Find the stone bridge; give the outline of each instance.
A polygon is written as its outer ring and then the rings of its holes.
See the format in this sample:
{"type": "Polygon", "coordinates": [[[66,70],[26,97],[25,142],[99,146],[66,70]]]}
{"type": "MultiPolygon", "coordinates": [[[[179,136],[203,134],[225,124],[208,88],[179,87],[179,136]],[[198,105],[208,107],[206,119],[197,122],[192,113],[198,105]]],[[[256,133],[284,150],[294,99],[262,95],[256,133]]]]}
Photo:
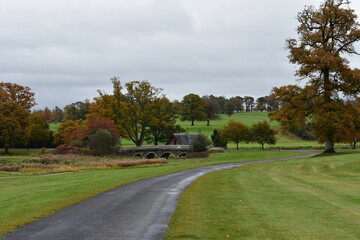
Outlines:
{"type": "Polygon", "coordinates": [[[119,148],[118,150],[121,155],[134,156],[150,159],[155,158],[168,158],[171,156],[177,158],[189,156],[188,155],[192,150],[191,146],[187,145],[157,145],[153,146],[143,146],[139,147],[119,148]]]}

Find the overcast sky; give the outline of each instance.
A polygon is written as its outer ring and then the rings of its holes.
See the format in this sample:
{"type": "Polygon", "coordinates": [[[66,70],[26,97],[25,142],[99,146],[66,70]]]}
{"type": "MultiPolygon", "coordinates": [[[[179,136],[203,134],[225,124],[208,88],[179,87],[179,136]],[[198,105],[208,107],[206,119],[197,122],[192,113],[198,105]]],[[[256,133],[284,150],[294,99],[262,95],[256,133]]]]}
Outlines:
{"type": "MultiPolygon", "coordinates": [[[[273,87],[296,83],[294,75],[295,66],[289,64],[287,57],[288,51],[284,49],[285,39],[296,36],[297,21],[295,16],[307,5],[319,6],[321,0],[135,0],[63,0],[59,1],[39,0],[0,0],[0,81],[16,83],[30,87],[36,95],[37,108],[62,106],[78,101],[97,96],[97,88],[111,93],[111,83],[109,79],[113,76],[120,77],[122,83],[137,80],[149,80],[154,86],[163,88],[167,98],[181,100],[184,95],[194,93],[201,95],[210,94],[227,97],[248,95],[256,97],[267,95],[273,87]]],[[[360,15],[360,0],[353,1],[351,7],[360,15]]],[[[351,57],[352,65],[360,67],[360,57],[351,57]]]]}

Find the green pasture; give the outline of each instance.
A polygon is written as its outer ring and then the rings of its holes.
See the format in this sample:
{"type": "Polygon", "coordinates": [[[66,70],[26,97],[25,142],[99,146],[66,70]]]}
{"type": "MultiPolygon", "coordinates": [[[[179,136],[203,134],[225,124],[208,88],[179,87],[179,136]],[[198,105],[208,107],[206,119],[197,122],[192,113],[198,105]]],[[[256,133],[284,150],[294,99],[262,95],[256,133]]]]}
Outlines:
{"type": "MultiPolygon", "coordinates": [[[[180,125],[189,133],[201,133],[210,137],[214,129],[221,129],[227,124],[229,120],[235,120],[243,123],[248,126],[265,120],[269,120],[267,112],[242,112],[240,113],[235,113],[229,117],[228,115],[222,114],[220,115],[221,119],[219,120],[210,121],[210,126],[207,126],[207,121],[198,121],[193,124],[196,126],[191,126],[191,121],[179,121],[176,123],[180,125]]],[[[270,122],[271,126],[277,127],[280,125],[276,122],[270,122]]]]}
{"type": "MultiPolygon", "coordinates": [[[[268,114],[267,112],[242,112],[240,113],[235,113],[229,117],[228,115],[222,114],[220,115],[221,119],[214,121],[210,121],[210,126],[207,126],[207,121],[196,121],[192,127],[191,125],[191,121],[178,121],[177,124],[181,125],[181,127],[185,129],[186,133],[202,133],[210,138],[216,128],[219,130],[223,128],[223,126],[227,124],[229,120],[235,120],[243,123],[248,126],[265,120],[269,121],[268,114]]],[[[289,136],[277,134],[278,141],[275,147],[305,147],[323,146],[323,144],[319,144],[314,141],[306,141],[294,136],[289,136]]],[[[253,148],[259,148],[260,150],[260,145],[256,144],[252,144],[240,143],[239,147],[244,149],[253,148]]],[[[131,141],[124,139],[121,140],[121,145],[125,147],[135,146],[131,141]]],[[[276,129],[280,128],[279,127],[279,123],[274,121],[269,124],[276,129]]],[[[229,143],[228,146],[231,149],[235,149],[236,147],[234,143],[229,143]]],[[[273,147],[275,146],[265,146],[268,147],[273,147]]]]}
{"type": "Polygon", "coordinates": [[[50,123],[49,126],[49,130],[53,132],[56,132],[58,129],[60,125],[59,123],[50,123]]]}
{"type": "MultiPolygon", "coordinates": [[[[222,114],[220,115],[221,119],[214,121],[210,121],[210,126],[207,126],[207,121],[196,121],[195,126],[191,126],[191,121],[180,121],[176,122],[183,127],[187,133],[202,133],[210,138],[216,128],[219,130],[223,128],[223,126],[227,124],[229,120],[235,120],[243,123],[249,126],[258,122],[266,120],[269,121],[268,114],[267,112],[243,112],[239,113],[235,113],[229,117],[228,115],[222,114]]],[[[276,146],[271,146],[267,145],[264,147],[308,147],[323,146],[323,144],[320,144],[315,141],[306,141],[299,138],[295,136],[290,136],[279,134],[277,136],[278,140],[276,146]]],[[[259,148],[260,150],[260,145],[256,144],[252,144],[240,143],[240,148],[245,149],[250,149],[259,148]]],[[[121,139],[121,145],[124,147],[130,147],[135,146],[134,143],[129,140],[121,139]]],[[[50,124],[50,129],[55,132],[60,124],[54,124],[50,124]]],[[[276,129],[280,128],[279,127],[279,122],[274,121],[269,124],[276,129]]],[[[234,149],[237,147],[232,143],[228,144],[229,149],[234,149]]],[[[145,141],[144,145],[148,145],[145,141]]]]}
{"type": "Polygon", "coordinates": [[[268,239],[281,240],[290,239],[317,240],[321,239],[328,240],[360,239],[360,151],[351,150],[332,155],[322,155],[310,158],[298,159],[245,166],[233,169],[214,172],[200,178],[189,187],[181,197],[176,211],[171,220],[166,240],[193,239],[238,239],[255,240],[268,239]]]}
{"type": "Polygon", "coordinates": [[[207,159],[171,159],[169,164],[155,167],[142,167],[126,169],[89,171],[65,174],[15,177],[10,178],[0,174],[0,236],[14,229],[19,226],[29,223],[37,219],[51,214],[55,211],[102,192],[121,185],[143,179],[171,173],[196,167],[220,163],[246,161],[298,155],[302,153],[271,151],[234,151],[221,154],[215,154],[207,159]]]}

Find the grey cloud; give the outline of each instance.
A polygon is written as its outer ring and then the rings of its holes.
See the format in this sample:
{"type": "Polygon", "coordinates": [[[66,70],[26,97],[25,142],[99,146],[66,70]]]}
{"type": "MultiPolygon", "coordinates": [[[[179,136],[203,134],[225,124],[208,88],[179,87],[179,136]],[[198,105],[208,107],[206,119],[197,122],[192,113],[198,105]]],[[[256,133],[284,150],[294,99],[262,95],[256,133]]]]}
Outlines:
{"type": "MultiPolygon", "coordinates": [[[[294,66],[290,65],[286,57],[288,53],[284,48],[286,38],[296,37],[296,14],[303,9],[304,5],[319,4],[319,0],[301,0],[297,1],[279,0],[226,0],[222,1],[206,0],[139,0],[135,1],[115,0],[102,1],[98,0],[57,1],[37,0],[0,0],[0,79],[30,86],[35,91],[39,107],[61,105],[96,96],[96,89],[111,91],[110,77],[115,76],[121,77],[122,82],[147,79],[156,86],[164,89],[164,93],[171,99],[180,99],[190,92],[228,96],[243,95],[262,96],[269,93],[272,87],[282,85],[295,83],[294,66]]],[[[360,62],[357,56],[351,59],[353,66],[358,66],[360,62]]],[[[351,6],[360,12],[360,2],[353,2],[351,6]]]]}

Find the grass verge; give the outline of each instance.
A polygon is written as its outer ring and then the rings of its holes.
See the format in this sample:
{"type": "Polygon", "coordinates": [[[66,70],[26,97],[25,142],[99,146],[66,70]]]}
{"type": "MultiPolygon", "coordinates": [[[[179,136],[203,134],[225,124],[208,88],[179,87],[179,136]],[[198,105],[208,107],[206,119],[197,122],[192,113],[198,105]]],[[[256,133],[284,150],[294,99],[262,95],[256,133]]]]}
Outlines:
{"type": "Polygon", "coordinates": [[[327,239],[360,239],[360,194],[359,190],[360,182],[360,151],[347,151],[332,155],[321,155],[316,157],[244,166],[239,168],[214,172],[204,176],[193,183],[184,193],[181,198],[176,211],[171,220],[167,240],[183,239],[249,239],[253,240],[264,239],[327,239]]]}
{"type": "Polygon", "coordinates": [[[156,167],[147,167],[126,169],[89,171],[77,173],[57,175],[32,176],[28,176],[12,178],[0,178],[0,235],[7,233],[17,227],[34,221],[38,218],[49,215],[58,210],[105,191],[121,185],[143,179],[167,174],[183,170],[207,165],[230,162],[234,162],[265,159],[298,155],[301,153],[288,152],[254,151],[245,151],[243,152],[231,152],[220,154],[214,154],[208,159],[178,159],[170,160],[169,164],[156,167]]]}

